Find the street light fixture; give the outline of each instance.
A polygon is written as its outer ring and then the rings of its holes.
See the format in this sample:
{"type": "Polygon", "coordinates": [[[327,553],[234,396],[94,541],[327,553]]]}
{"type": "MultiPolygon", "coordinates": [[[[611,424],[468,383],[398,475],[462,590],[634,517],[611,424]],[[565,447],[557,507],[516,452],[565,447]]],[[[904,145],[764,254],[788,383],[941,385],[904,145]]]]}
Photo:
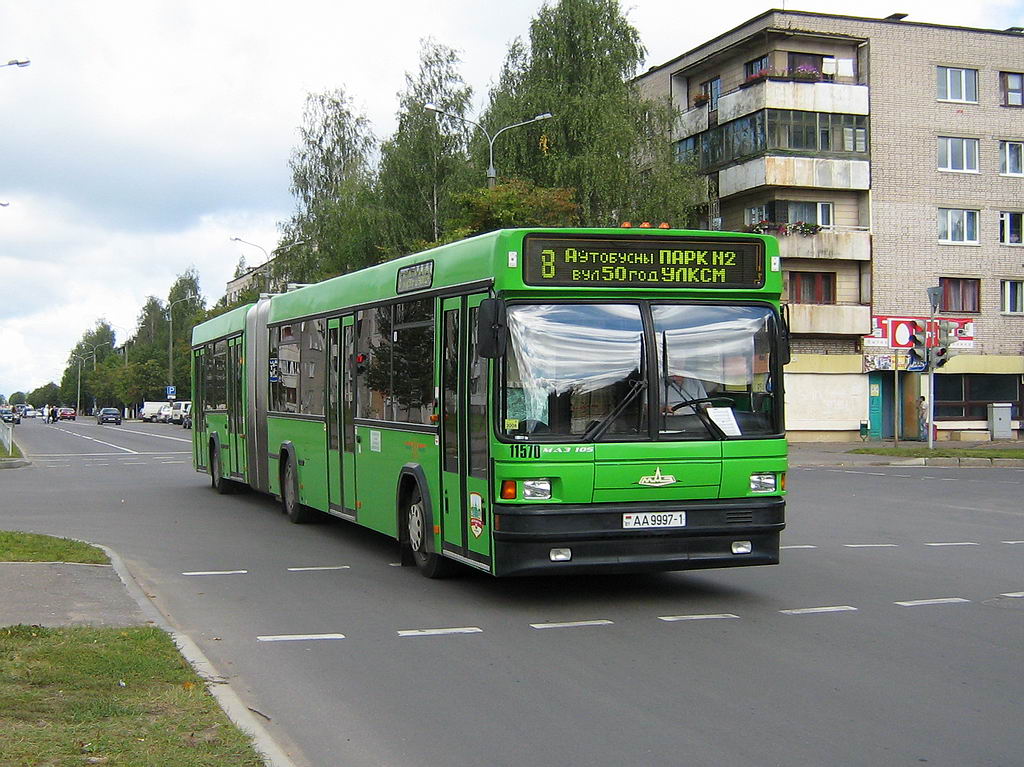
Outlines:
{"type": "Polygon", "coordinates": [[[12,66],[16,66],[20,68],[26,67],[30,65],[31,61],[27,59],[21,60],[17,59],[13,59],[4,64],[0,64],[0,67],[12,66]]]}
{"type": "Polygon", "coordinates": [[[265,284],[266,292],[271,292],[270,279],[270,263],[276,255],[283,251],[299,245],[306,244],[307,240],[294,241],[278,247],[268,253],[264,247],[258,244],[243,239],[238,237],[231,237],[230,240],[259,248],[264,253],[266,260],[264,265],[266,268],[264,272],[265,284]]]}
{"type": "Polygon", "coordinates": [[[494,142],[501,133],[511,129],[551,118],[552,114],[548,112],[539,114],[530,119],[502,127],[492,136],[482,124],[470,119],[444,111],[432,103],[425,103],[424,108],[431,112],[474,125],[481,130],[488,139],[489,149],[489,163],[487,171],[487,184],[489,189],[493,189],[496,185],[496,170],[494,166],[494,142]]]}
{"type": "Polygon", "coordinates": [[[200,296],[190,295],[170,302],[168,307],[169,329],[168,356],[168,368],[169,376],[168,380],[169,386],[174,386],[173,367],[173,306],[178,303],[188,300],[198,300],[200,296]]]}

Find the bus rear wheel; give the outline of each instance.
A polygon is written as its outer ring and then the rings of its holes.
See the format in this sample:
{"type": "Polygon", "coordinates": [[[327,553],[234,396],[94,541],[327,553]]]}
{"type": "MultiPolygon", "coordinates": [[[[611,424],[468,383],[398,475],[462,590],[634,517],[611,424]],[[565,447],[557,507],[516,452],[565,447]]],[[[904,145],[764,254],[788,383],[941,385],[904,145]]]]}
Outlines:
{"type": "Polygon", "coordinates": [[[220,454],[218,446],[215,443],[210,446],[210,463],[211,485],[219,494],[228,494],[232,492],[234,483],[224,478],[221,472],[221,463],[220,454]]]}
{"type": "Polygon", "coordinates": [[[408,545],[411,550],[413,560],[422,575],[429,578],[447,578],[455,572],[455,563],[434,552],[428,551],[427,538],[432,526],[418,486],[412,492],[405,509],[406,530],[408,537],[408,545]]]}
{"type": "Polygon", "coordinates": [[[282,510],[292,523],[301,524],[311,521],[313,512],[299,501],[299,491],[297,473],[294,460],[290,455],[286,461],[281,480],[281,496],[282,510]]]}

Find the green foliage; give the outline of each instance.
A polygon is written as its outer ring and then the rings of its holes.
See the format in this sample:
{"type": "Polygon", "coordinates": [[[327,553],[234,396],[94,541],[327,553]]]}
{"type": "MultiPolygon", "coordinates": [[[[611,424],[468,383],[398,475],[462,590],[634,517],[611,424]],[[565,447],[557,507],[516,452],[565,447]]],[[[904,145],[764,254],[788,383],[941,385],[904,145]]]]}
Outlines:
{"type": "Polygon", "coordinates": [[[527,226],[575,226],[579,220],[579,206],[573,201],[573,191],[568,189],[538,187],[523,179],[511,179],[491,189],[478,189],[464,193],[456,198],[459,209],[451,224],[465,237],[497,229],[527,226]]]}
{"type": "Polygon", "coordinates": [[[9,405],[24,404],[28,401],[25,393],[20,391],[16,391],[11,394],[9,398],[9,405]]]}
{"type": "Polygon", "coordinates": [[[9,531],[0,531],[0,562],[68,562],[92,564],[107,564],[109,560],[106,554],[100,549],[84,542],[38,534],[9,531]]]}

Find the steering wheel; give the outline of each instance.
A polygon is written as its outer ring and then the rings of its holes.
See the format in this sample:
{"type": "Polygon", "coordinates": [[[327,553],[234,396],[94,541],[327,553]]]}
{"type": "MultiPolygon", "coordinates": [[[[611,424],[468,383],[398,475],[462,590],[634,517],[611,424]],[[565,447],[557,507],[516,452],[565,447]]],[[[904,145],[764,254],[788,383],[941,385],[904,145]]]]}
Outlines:
{"type": "Polygon", "coordinates": [[[670,406],[669,410],[673,413],[684,407],[704,403],[708,404],[721,403],[725,403],[731,405],[735,405],[735,399],[731,397],[718,395],[720,396],[709,396],[697,398],[680,402],[670,406]]]}

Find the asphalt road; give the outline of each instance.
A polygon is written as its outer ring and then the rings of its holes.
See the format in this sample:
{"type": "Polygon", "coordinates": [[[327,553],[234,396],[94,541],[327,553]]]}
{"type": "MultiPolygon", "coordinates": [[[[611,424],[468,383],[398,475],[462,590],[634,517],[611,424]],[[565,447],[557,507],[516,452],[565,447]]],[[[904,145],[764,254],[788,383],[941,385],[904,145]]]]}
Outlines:
{"type": "Polygon", "coordinates": [[[302,527],[288,523],[272,500],[251,494],[217,496],[191,467],[189,432],[167,425],[102,426],[84,420],[56,425],[26,422],[16,434],[33,465],[0,473],[0,527],[79,537],[116,549],[173,624],[194,639],[299,764],[318,765],[759,765],[1022,765],[1024,756],[1020,706],[1024,684],[1024,469],[867,468],[863,469],[793,468],[782,562],[779,566],[657,575],[499,581],[471,571],[450,581],[428,581],[412,569],[398,567],[394,543],[335,519],[302,527]]]}

